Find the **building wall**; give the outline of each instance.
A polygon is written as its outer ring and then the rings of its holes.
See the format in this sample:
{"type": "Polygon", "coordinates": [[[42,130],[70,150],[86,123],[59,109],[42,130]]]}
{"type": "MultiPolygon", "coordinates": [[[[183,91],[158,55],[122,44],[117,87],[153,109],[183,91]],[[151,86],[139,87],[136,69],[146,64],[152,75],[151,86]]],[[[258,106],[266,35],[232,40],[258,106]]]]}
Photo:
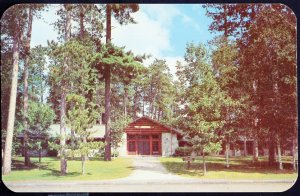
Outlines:
{"type": "Polygon", "coordinates": [[[124,133],[123,132],[122,141],[119,148],[118,147],[119,156],[126,156],[127,154],[127,135],[128,134],[124,133]]]}
{"type": "Polygon", "coordinates": [[[179,146],[178,143],[177,136],[176,134],[166,133],[162,133],[162,144],[161,142],[162,150],[162,156],[170,156],[174,154],[175,153],[175,149],[179,146]],[[172,145],[171,143],[172,140],[172,145]]]}

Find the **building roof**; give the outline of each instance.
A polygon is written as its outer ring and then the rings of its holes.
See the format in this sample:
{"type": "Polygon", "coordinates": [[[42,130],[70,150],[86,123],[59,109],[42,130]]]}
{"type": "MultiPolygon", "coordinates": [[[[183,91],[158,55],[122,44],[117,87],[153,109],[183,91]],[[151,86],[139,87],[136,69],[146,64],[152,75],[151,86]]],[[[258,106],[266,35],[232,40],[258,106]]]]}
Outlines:
{"type": "MultiPolygon", "coordinates": [[[[183,132],[179,130],[168,126],[163,124],[162,123],[155,120],[147,116],[143,116],[139,118],[138,118],[129,124],[126,129],[130,129],[128,128],[132,126],[130,125],[132,125],[138,122],[138,121],[147,120],[153,123],[154,124],[155,124],[162,127],[167,131],[172,131],[176,133],[178,135],[183,136],[183,132]]],[[[142,124],[140,128],[142,129],[147,127],[143,127],[142,124]]]]}

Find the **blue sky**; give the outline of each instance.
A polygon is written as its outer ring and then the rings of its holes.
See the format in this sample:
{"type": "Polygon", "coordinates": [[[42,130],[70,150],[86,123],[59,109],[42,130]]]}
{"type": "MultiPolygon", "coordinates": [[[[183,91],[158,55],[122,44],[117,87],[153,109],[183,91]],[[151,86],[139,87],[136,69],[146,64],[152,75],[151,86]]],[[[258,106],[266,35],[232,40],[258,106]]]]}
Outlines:
{"type": "MultiPolygon", "coordinates": [[[[215,36],[208,31],[208,27],[211,22],[209,18],[205,16],[205,9],[199,4],[140,4],[140,10],[132,15],[138,23],[121,26],[114,20],[112,22],[113,27],[112,31],[113,43],[120,46],[125,46],[127,50],[131,50],[137,54],[150,54],[153,56],[144,63],[149,65],[152,62],[154,58],[165,59],[173,74],[175,73],[175,65],[177,60],[183,62],[183,58],[185,51],[186,43],[191,42],[205,44],[215,36]]],[[[33,28],[31,45],[34,46],[40,44],[47,46],[47,40],[56,40],[57,33],[50,24],[57,20],[57,17],[55,13],[59,6],[60,5],[53,5],[49,7],[48,11],[42,14],[44,20],[36,20],[33,24],[33,28]]]]}

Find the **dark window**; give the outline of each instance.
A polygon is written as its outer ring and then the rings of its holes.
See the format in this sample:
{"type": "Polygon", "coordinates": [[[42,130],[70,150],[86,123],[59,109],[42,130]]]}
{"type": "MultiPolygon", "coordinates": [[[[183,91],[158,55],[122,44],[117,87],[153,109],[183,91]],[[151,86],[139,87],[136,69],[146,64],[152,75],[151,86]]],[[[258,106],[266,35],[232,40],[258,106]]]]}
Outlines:
{"type": "Polygon", "coordinates": [[[135,141],[129,141],[129,151],[131,152],[135,152],[135,141]]]}
{"type": "Polygon", "coordinates": [[[152,135],[152,138],[155,139],[159,139],[159,135],[152,135]]]}
{"type": "Polygon", "coordinates": [[[152,146],[153,150],[152,148],[153,152],[158,152],[159,150],[159,145],[158,141],[153,141],[152,146]]]}
{"type": "Polygon", "coordinates": [[[135,135],[128,135],[128,139],[135,139],[135,135]]]}

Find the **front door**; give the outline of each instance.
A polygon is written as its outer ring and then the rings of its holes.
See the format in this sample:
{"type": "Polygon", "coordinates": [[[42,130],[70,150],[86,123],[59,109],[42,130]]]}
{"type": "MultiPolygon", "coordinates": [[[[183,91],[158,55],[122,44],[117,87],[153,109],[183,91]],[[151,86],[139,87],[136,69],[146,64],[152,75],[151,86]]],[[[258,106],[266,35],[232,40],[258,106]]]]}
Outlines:
{"type": "Polygon", "coordinates": [[[138,141],[138,155],[150,155],[150,142],[148,141],[138,141]]]}

